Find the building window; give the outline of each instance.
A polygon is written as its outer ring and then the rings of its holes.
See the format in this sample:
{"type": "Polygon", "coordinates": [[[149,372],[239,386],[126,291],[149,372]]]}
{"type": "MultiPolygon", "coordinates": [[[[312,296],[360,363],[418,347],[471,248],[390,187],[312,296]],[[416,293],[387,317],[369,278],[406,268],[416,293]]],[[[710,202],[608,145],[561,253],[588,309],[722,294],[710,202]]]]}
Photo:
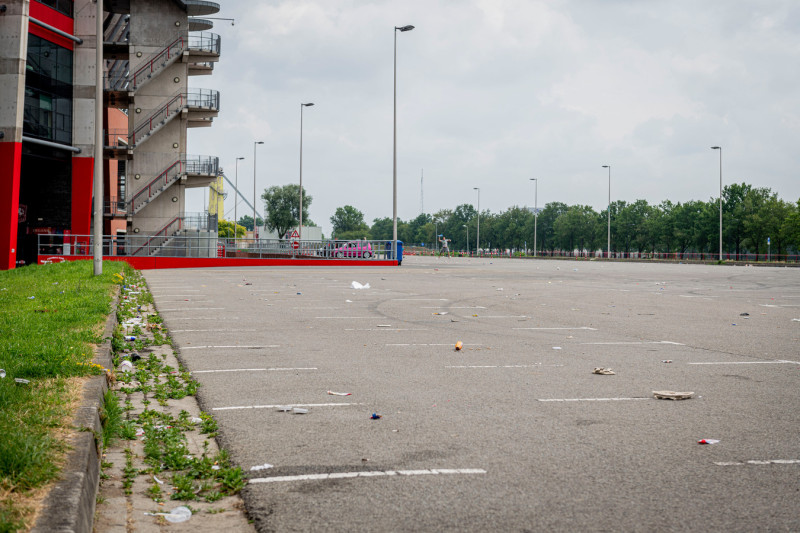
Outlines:
{"type": "Polygon", "coordinates": [[[52,8],[59,12],[73,18],[73,8],[74,0],[35,0],[37,2],[52,8]]]}
{"type": "Polygon", "coordinates": [[[71,145],[72,137],[72,85],[73,63],[72,51],[54,44],[38,36],[29,35],[26,63],[24,120],[24,134],[71,145]]]}

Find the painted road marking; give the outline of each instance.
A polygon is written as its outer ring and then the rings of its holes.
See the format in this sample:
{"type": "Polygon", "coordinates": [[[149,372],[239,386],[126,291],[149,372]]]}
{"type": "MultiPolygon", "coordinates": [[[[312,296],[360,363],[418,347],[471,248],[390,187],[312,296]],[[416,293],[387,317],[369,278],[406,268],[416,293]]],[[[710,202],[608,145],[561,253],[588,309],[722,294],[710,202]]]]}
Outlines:
{"type": "MultiPolygon", "coordinates": [[[[531,317],[524,315],[478,315],[478,316],[473,318],[529,318],[531,317]]],[[[463,316],[460,318],[472,318],[474,317],[470,316],[463,316]]]]}
{"type": "MultiPolygon", "coordinates": [[[[214,320],[219,321],[221,317],[172,317],[169,321],[189,320],[193,321],[200,320],[214,320]]],[[[235,320],[239,320],[239,317],[235,317],[225,316],[225,319],[235,320]]]]}
{"type": "Polygon", "coordinates": [[[282,482],[305,481],[314,481],[334,479],[353,478],[363,478],[389,476],[408,476],[431,475],[445,475],[460,474],[464,475],[475,474],[487,474],[486,470],[480,469],[426,469],[424,470],[404,470],[372,471],[347,472],[320,474],[313,474],[290,476],[280,476],[250,479],[248,483],[267,483],[282,482]]]}
{"type": "Polygon", "coordinates": [[[379,319],[384,317],[378,316],[318,316],[313,319],[379,319]]]}
{"type": "Polygon", "coordinates": [[[197,349],[237,349],[235,348],[244,349],[250,349],[273,348],[277,348],[281,345],[261,345],[257,346],[249,345],[220,345],[218,346],[181,346],[180,350],[197,349]]]}
{"type": "Polygon", "coordinates": [[[344,331],[390,331],[394,332],[399,331],[428,331],[428,329],[401,328],[383,327],[376,328],[345,328],[344,331]]]}
{"type": "Polygon", "coordinates": [[[290,404],[261,405],[241,406],[222,407],[212,408],[212,411],[239,410],[252,409],[277,409],[281,407],[333,407],[350,406],[365,405],[362,403],[331,403],[309,404],[302,404],[296,403],[290,404]]]}
{"type": "Polygon", "coordinates": [[[627,401],[646,400],[650,400],[650,397],[623,397],[619,398],[584,398],[562,399],[537,399],[537,401],[542,402],[589,402],[612,401],[627,401]]]}
{"type": "MultiPolygon", "coordinates": [[[[197,307],[186,307],[182,308],[159,309],[159,312],[178,311],[189,311],[210,310],[223,310],[226,308],[220,307],[209,307],[205,308],[197,307]]],[[[228,319],[231,317],[226,317],[224,318],[228,319]]]]}
{"type": "Polygon", "coordinates": [[[454,309],[486,309],[486,307],[482,306],[425,306],[419,308],[424,309],[439,309],[443,308],[454,309]]]}
{"type": "Polygon", "coordinates": [[[757,364],[800,364],[800,362],[796,361],[786,360],[775,360],[771,361],[761,361],[739,362],[699,362],[687,363],[690,365],[718,365],[757,364]]]}
{"type": "Polygon", "coordinates": [[[589,327],[583,326],[585,327],[525,327],[511,328],[517,330],[582,330],[597,331],[596,328],[589,327]]]}
{"type": "Polygon", "coordinates": [[[753,465],[787,465],[800,464],[800,459],[791,459],[787,460],[783,459],[777,459],[773,460],[750,460],[743,462],[714,462],[715,465],[720,466],[730,466],[753,465]]]}
{"type": "Polygon", "coordinates": [[[579,343],[582,345],[631,345],[654,344],[661,344],[681,346],[685,346],[685,344],[675,342],[667,341],[633,341],[629,342],[597,342],[579,343]]]}
{"type": "Polygon", "coordinates": [[[540,363],[535,364],[525,365],[469,365],[449,366],[445,366],[445,368],[457,368],[461,369],[468,368],[480,369],[487,368],[527,368],[548,366],[549,367],[563,367],[564,365],[559,364],[547,365],[543,365],[540,363]]]}
{"type": "Polygon", "coordinates": [[[394,299],[390,299],[390,301],[449,301],[449,299],[443,298],[392,298],[394,299]]]}
{"type": "Polygon", "coordinates": [[[256,329],[174,329],[170,330],[171,333],[184,332],[250,332],[259,331],[256,329]]]}
{"type": "Polygon", "coordinates": [[[318,367],[299,367],[295,368],[253,368],[233,369],[203,370],[190,372],[191,374],[204,373],[212,373],[235,372],[245,372],[268,371],[303,371],[318,370],[318,367]]]}
{"type": "MultiPolygon", "coordinates": [[[[455,345],[452,343],[395,343],[391,344],[386,344],[383,346],[404,346],[402,347],[411,346],[449,346],[451,347],[455,345]]],[[[463,344],[463,346],[481,346],[483,345],[477,344],[463,344]]]]}

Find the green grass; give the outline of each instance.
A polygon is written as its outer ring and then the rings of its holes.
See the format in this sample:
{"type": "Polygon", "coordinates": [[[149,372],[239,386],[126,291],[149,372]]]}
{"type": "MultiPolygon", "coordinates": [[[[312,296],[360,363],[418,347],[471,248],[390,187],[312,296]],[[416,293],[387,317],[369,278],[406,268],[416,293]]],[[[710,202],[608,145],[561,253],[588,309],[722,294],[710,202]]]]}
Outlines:
{"type": "MultiPolygon", "coordinates": [[[[55,431],[69,426],[72,415],[65,400],[70,394],[70,378],[99,373],[100,369],[90,364],[94,354],[93,345],[102,342],[103,327],[111,309],[115,273],[129,268],[122,263],[104,262],[102,276],[93,276],[91,260],[47,265],[34,265],[14,270],[0,272],[0,369],[5,369],[6,375],[0,382],[0,493],[13,496],[44,485],[58,475],[57,460],[66,448],[55,431]],[[28,384],[15,383],[15,377],[29,380],[28,384]]],[[[24,520],[11,497],[0,502],[0,531],[15,531],[24,520]]]]}

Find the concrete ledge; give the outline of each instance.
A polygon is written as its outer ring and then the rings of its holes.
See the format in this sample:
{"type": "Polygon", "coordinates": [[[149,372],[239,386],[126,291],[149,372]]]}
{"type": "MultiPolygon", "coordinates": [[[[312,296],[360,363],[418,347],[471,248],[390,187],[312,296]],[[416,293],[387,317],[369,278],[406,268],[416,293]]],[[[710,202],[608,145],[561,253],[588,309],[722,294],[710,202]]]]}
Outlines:
{"type": "MultiPolygon", "coordinates": [[[[31,531],[35,533],[92,533],[96,502],[99,487],[100,467],[102,447],[101,438],[102,426],[99,415],[104,401],[104,394],[108,389],[107,376],[101,375],[89,378],[84,385],[81,404],[75,414],[73,421],[75,432],[59,479],[51,488],[44,500],[44,506],[38,517],[35,525],[31,531]]],[[[112,368],[111,345],[110,337],[115,326],[119,295],[119,290],[112,301],[111,312],[104,328],[104,342],[97,347],[94,362],[108,369],[112,368]]]]}

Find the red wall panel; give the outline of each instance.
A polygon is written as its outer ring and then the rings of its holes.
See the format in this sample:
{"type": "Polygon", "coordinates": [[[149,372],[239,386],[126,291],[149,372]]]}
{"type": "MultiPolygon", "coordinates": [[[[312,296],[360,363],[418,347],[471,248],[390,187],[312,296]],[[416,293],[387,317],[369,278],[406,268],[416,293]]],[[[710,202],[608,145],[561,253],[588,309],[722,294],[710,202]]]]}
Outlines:
{"type": "Polygon", "coordinates": [[[18,228],[21,161],[21,143],[5,142],[0,142],[0,270],[7,270],[15,268],[16,262],[17,232],[18,228]]]}
{"type": "Polygon", "coordinates": [[[93,172],[94,158],[88,157],[72,157],[71,228],[71,232],[75,235],[88,235],[92,233],[91,228],[92,203],[93,185],[93,172]]]}

